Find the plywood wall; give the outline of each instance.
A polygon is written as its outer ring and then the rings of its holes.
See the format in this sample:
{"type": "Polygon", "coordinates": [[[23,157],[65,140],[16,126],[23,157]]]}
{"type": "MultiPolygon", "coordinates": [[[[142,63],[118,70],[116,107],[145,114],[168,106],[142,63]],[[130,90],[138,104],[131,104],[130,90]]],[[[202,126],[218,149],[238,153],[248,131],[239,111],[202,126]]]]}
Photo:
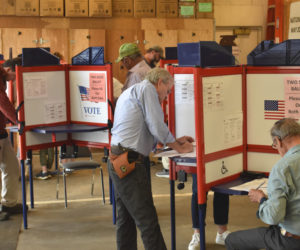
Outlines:
{"type": "Polygon", "coordinates": [[[189,20],[177,18],[149,18],[145,19],[131,18],[56,18],[30,17],[0,17],[0,25],[1,35],[0,48],[6,58],[8,58],[9,48],[13,48],[13,56],[19,55],[24,47],[50,47],[51,52],[59,51],[64,57],[65,61],[71,62],[71,58],[85,49],[91,46],[104,46],[105,50],[105,60],[112,63],[113,67],[113,75],[123,83],[126,77],[127,71],[122,67],[120,63],[115,63],[118,53],[119,47],[126,42],[137,42],[143,54],[147,48],[154,45],[158,45],[162,47],[177,46],[177,42],[192,42],[202,40],[214,40],[214,24],[213,19],[197,19],[189,20]]]}

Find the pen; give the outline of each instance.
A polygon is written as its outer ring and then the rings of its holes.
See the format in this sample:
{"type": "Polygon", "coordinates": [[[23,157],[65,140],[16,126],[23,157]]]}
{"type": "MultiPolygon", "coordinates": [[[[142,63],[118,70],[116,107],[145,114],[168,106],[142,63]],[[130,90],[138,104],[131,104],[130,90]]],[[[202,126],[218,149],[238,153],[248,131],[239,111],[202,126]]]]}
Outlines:
{"type": "Polygon", "coordinates": [[[262,185],[266,182],[264,181],[255,189],[258,190],[261,186],[262,188],[262,185]]]}

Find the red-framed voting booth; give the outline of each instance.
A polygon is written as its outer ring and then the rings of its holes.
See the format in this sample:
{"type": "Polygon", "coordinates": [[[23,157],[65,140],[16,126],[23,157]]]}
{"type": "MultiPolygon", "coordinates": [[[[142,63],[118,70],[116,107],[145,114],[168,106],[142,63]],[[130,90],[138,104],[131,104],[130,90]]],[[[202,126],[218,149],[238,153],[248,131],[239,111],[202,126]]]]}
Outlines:
{"type": "Polygon", "coordinates": [[[170,64],[174,64],[178,65],[178,59],[160,59],[159,63],[159,67],[161,68],[165,68],[166,66],[166,65],[170,64]]]}
{"type": "MultiPolygon", "coordinates": [[[[270,130],[275,121],[287,117],[300,118],[300,67],[293,66],[267,67],[244,66],[216,68],[182,67],[168,66],[168,70],[174,77],[174,92],[168,96],[169,128],[176,137],[187,135],[194,137],[196,142],[196,159],[180,158],[172,161],[170,168],[171,200],[171,226],[172,250],[176,249],[175,226],[174,195],[174,181],[179,171],[183,170],[187,173],[197,173],[199,211],[202,204],[206,203],[206,192],[211,189],[229,183],[238,178],[243,171],[250,171],[268,174],[273,166],[280,158],[276,150],[272,149],[271,145],[270,130]]],[[[205,239],[204,218],[200,218],[201,250],[205,250],[205,239]]]]}
{"type": "Polygon", "coordinates": [[[170,178],[176,180],[176,174],[180,169],[184,169],[189,172],[197,173],[198,189],[198,200],[200,204],[206,203],[206,193],[212,186],[235,179],[245,169],[246,151],[246,127],[242,120],[246,120],[246,92],[245,83],[243,80],[243,67],[213,68],[187,67],[177,67],[169,66],[168,69],[174,77],[175,83],[173,92],[169,97],[169,126],[172,133],[177,137],[188,135],[196,139],[196,167],[187,165],[176,164],[171,167],[170,178]],[[232,124],[235,129],[231,134],[230,127],[232,124]],[[218,130],[214,129],[219,126],[218,130]]]}
{"type": "Polygon", "coordinates": [[[45,148],[61,145],[67,143],[75,143],[83,146],[98,147],[109,147],[110,141],[110,133],[106,131],[106,137],[93,136],[89,136],[90,133],[84,133],[73,135],[55,135],[55,141],[52,135],[38,135],[34,132],[31,132],[34,128],[47,126],[52,127],[60,125],[78,124],[109,127],[108,120],[112,121],[112,111],[109,102],[113,103],[113,88],[112,83],[111,64],[101,66],[76,66],[66,65],[52,66],[30,67],[17,67],[17,90],[18,104],[25,101],[19,113],[19,121],[25,123],[23,133],[20,137],[21,151],[21,159],[25,159],[25,151],[29,150],[45,148]],[[99,84],[100,87],[92,93],[91,84],[99,84]]]}
{"type": "MultiPolygon", "coordinates": [[[[27,153],[33,150],[59,146],[65,144],[75,144],[81,146],[95,147],[99,148],[110,147],[110,136],[109,129],[113,121],[112,107],[113,103],[113,92],[112,69],[111,64],[101,65],[102,66],[90,65],[62,65],[52,66],[16,67],[17,83],[17,102],[21,107],[18,114],[18,127],[20,134],[20,146],[21,174],[23,197],[23,206],[25,209],[26,203],[26,193],[24,163],[27,153]]],[[[32,165],[29,164],[31,204],[32,209],[33,207],[32,165]]],[[[24,228],[27,228],[27,210],[23,209],[24,228]]]]}

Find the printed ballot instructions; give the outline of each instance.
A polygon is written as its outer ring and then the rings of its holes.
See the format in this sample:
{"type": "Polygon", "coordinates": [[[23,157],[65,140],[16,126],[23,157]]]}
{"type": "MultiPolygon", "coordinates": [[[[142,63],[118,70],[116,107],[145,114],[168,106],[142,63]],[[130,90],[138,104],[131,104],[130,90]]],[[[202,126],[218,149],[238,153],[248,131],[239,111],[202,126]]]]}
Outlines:
{"type": "Polygon", "coordinates": [[[251,188],[252,189],[257,189],[262,190],[266,195],[267,193],[268,178],[259,178],[261,179],[256,179],[242,184],[237,186],[232,187],[229,189],[241,191],[245,191],[249,192],[251,188]]]}

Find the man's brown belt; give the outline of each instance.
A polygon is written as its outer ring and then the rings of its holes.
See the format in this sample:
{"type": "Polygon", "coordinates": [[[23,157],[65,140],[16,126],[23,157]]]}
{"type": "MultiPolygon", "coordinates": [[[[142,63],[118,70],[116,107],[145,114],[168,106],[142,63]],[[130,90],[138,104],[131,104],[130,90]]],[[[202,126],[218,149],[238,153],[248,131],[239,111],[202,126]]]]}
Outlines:
{"type": "Polygon", "coordinates": [[[300,240],[300,236],[299,235],[295,235],[286,231],[285,229],[281,228],[281,234],[286,237],[289,237],[300,240]]]}

